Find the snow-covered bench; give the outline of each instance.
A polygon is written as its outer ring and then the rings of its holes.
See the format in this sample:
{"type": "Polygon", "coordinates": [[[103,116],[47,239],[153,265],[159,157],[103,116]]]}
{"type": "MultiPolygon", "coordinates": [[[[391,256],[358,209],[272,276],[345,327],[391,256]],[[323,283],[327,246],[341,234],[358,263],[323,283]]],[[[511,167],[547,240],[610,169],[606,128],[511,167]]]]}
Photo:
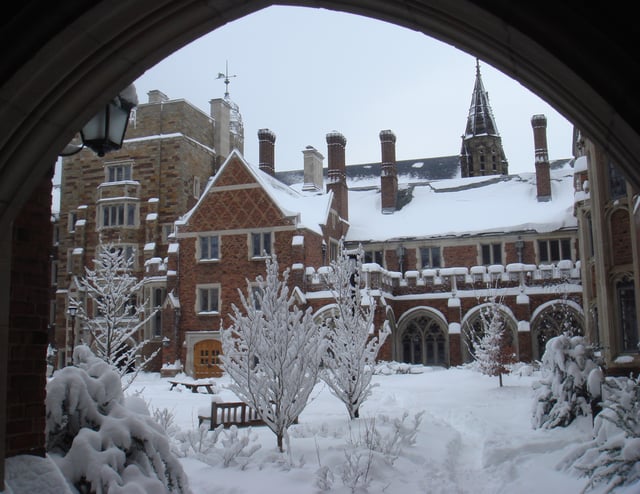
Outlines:
{"type": "Polygon", "coordinates": [[[199,413],[198,417],[200,426],[206,420],[210,420],[210,430],[215,430],[221,423],[224,427],[228,427],[235,425],[239,427],[259,425],[264,425],[264,423],[258,416],[256,411],[252,409],[244,402],[220,402],[213,400],[211,404],[211,410],[209,416],[204,413],[199,413]]]}

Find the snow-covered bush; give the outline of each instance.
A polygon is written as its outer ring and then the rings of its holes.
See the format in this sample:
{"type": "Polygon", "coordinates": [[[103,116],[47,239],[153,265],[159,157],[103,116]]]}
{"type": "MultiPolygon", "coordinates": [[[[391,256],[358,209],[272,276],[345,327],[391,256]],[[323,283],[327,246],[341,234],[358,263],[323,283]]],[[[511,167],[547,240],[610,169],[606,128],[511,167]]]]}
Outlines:
{"type": "Polygon", "coordinates": [[[359,417],[360,406],[370,396],[372,385],[371,380],[374,373],[376,360],[379,351],[390,333],[389,325],[386,321],[377,336],[373,335],[376,303],[369,290],[360,287],[360,276],[364,254],[361,246],[353,255],[346,252],[341,242],[339,258],[331,262],[331,269],[324,274],[323,278],[335,301],[335,308],[331,317],[325,318],[324,323],[327,327],[328,351],[322,360],[323,368],[320,377],[329,387],[334,395],[344,403],[351,419],[359,417]]]}
{"type": "Polygon", "coordinates": [[[587,344],[582,336],[561,335],[552,338],[547,342],[541,365],[541,379],[534,384],[534,400],[532,424],[535,428],[551,428],[559,426],[566,426],[579,416],[589,416],[591,412],[591,401],[598,398],[599,386],[592,381],[600,379],[601,373],[592,347],[587,344]],[[589,377],[592,372],[591,383],[589,377]]]}
{"type": "Polygon", "coordinates": [[[134,493],[163,492],[189,494],[188,480],[177,458],[171,453],[168,438],[150,415],[145,403],[138,397],[124,398],[120,375],[108,364],[94,355],[88,347],[82,345],[75,348],[73,357],[75,366],[60,369],[47,385],[46,408],[46,445],[49,456],[53,459],[67,480],[81,492],[110,493],[134,493]]]}
{"type": "Polygon", "coordinates": [[[208,426],[202,425],[195,430],[179,431],[173,435],[174,449],[180,457],[193,457],[210,465],[222,464],[225,468],[235,463],[242,467],[246,466],[247,459],[260,449],[261,445],[257,443],[257,439],[249,427],[241,434],[237,426],[233,425],[229,429],[225,429],[222,423],[215,430],[210,431],[208,426]]]}
{"type": "Polygon", "coordinates": [[[382,415],[366,420],[349,422],[349,431],[345,446],[339,449],[344,455],[340,458],[330,458],[324,465],[318,448],[317,453],[319,467],[316,471],[315,484],[321,491],[328,491],[332,489],[336,478],[340,478],[342,484],[352,492],[365,492],[373,480],[380,480],[391,471],[394,463],[407,449],[415,444],[416,437],[424,412],[416,413],[410,421],[409,414],[406,410],[400,418],[392,418],[382,415]]]}
{"type": "Polygon", "coordinates": [[[617,487],[640,483],[640,377],[634,378],[607,378],[603,387],[603,410],[594,419],[594,439],[577,447],[563,460],[563,466],[577,471],[589,477],[585,490],[604,485],[605,492],[610,492],[617,487]]]}
{"type": "Polygon", "coordinates": [[[266,277],[258,276],[254,286],[247,280],[247,296],[239,291],[243,310],[233,305],[232,326],[222,330],[223,362],[225,370],[232,380],[229,389],[250,406],[276,435],[279,450],[284,451],[283,441],[289,427],[294,424],[305,407],[318,378],[321,360],[326,351],[326,328],[314,322],[310,308],[304,312],[297,306],[295,294],[291,293],[287,284],[289,269],[280,277],[276,256],[266,259],[266,277]]]}

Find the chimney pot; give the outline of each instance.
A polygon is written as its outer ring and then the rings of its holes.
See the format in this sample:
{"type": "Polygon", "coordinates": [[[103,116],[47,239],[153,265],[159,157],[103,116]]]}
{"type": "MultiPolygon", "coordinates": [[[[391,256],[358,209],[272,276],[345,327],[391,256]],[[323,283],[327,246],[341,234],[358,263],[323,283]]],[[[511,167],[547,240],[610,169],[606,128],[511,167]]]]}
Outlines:
{"type": "Polygon", "coordinates": [[[274,132],[266,128],[258,129],[259,149],[259,169],[272,176],[275,174],[275,146],[276,136],[274,132]]]}

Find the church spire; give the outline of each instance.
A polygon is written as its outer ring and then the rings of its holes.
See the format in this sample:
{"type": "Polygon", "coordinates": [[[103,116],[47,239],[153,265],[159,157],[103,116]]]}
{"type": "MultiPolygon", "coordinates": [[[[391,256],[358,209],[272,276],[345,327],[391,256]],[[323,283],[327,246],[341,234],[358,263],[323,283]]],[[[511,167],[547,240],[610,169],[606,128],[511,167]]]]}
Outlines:
{"type": "Polygon", "coordinates": [[[479,60],[476,58],[476,76],[467,123],[465,134],[466,136],[477,135],[499,135],[495,121],[489,101],[488,93],[485,91],[481,76],[480,69],[479,60]]]}
{"type": "Polygon", "coordinates": [[[461,173],[462,177],[502,174],[508,174],[508,166],[489,100],[488,94],[484,87],[481,76],[479,60],[476,58],[476,77],[464,135],[462,137],[462,143],[460,159],[461,173]]]}

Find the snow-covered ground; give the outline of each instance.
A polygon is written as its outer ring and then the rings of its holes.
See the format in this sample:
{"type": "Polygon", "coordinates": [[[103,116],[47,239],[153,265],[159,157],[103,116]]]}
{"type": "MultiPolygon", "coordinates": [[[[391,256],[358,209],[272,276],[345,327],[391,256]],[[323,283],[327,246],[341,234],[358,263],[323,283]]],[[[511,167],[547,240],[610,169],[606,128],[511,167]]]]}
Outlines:
{"type": "MultiPolygon", "coordinates": [[[[416,367],[413,374],[376,375],[372,396],[362,405],[360,418],[351,422],[343,404],[331,394],[325,384],[318,384],[297,425],[290,427],[290,453],[282,455],[277,452],[275,435],[265,427],[252,427],[251,435],[261,448],[249,458],[225,468],[219,462],[209,465],[193,458],[181,458],[194,494],[234,494],[276,492],[280,494],[316,494],[320,492],[319,478],[328,479],[331,493],[361,492],[395,494],[431,493],[492,493],[580,493],[587,480],[557,467],[563,457],[577,445],[591,438],[591,419],[582,417],[568,427],[545,430],[531,428],[532,383],[537,377],[512,374],[504,377],[504,387],[500,388],[497,379],[463,368],[448,369],[416,367]],[[374,428],[389,439],[392,420],[407,414],[405,425],[410,429],[416,414],[423,412],[413,446],[404,445],[397,455],[367,455],[365,447],[374,428]],[[357,473],[363,473],[361,480],[353,481],[357,473]]],[[[171,391],[168,379],[149,373],[139,375],[126,394],[139,393],[152,409],[166,409],[174,413],[176,425],[185,430],[197,428],[198,412],[209,407],[212,397],[204,392],[196,394],[179,387],[171,391]]],[[[218,396],[226,402],[237,399],[226,388],[227,378],[214,379],[219,391],[218,396]]],[[[640,484],[615,491],[626,494],[640,492],[640,484]]]]}

